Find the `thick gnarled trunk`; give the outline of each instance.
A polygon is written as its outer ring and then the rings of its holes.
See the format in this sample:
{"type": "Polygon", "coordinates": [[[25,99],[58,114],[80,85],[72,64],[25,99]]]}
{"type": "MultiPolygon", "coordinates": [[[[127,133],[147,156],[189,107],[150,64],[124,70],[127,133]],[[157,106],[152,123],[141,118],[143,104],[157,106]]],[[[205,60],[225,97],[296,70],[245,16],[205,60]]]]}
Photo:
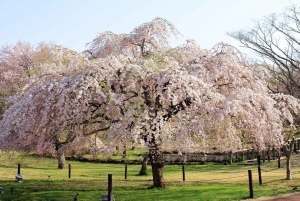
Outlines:
{"type": "Polygon", "coordinates": [[[153,186],[154,188],[158,188],[165,187],[163,176],[164,164],[164,160],[163,153],[162,151],[155,148],[153,148],[149,150],[149,158],[151,163],[153,179],[153,186]]]}

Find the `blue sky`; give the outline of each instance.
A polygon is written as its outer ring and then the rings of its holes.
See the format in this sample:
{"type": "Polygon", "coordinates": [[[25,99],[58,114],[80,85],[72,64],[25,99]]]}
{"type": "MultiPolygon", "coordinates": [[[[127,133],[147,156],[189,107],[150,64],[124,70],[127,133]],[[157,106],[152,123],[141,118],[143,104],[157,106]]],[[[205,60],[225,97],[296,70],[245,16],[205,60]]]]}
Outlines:
{"type": "MultiPolygon", "coordinates": [[[[219,42],[226,42],[239,48],[239,43],[230,37],[226,35],[226,32],[240,29],[250,27],[255,19],[259,19],[268,14],[281,12],[284,8],[292,3],[300,5],[300,0],[0,0],[0,46],[14,44],[20,40],[29,42],[35,45],[39,42],[43,41],[56,43],[77,51],[84,51],[86,43],[91,41],[100,33],[106,31],[111,31],[115,33],[128,33],[134,28],[145,22],[147,22],[158,16],[168,20],[175,25],[178,30],[182,33],[185,39],[188,38],[194,39],[203,49],[210,49],[215,44],[219,42]]],[[[176,42],[180,43],[184,41],[183,38],[176,42]]],[[[247,52],[242,47],[240,51],[247,52]]]]}

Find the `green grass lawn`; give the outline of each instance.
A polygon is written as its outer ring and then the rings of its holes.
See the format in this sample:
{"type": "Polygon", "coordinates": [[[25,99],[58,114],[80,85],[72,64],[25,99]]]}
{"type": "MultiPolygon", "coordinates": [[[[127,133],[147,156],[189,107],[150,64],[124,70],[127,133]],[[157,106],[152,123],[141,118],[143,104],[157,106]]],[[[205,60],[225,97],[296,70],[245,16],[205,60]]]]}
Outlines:
{"type": "MultiPolygon", "coordinates": [[[[189,200],[189,201],[196,200],[218,201],[225,200],[241,200],[249,198],[248,174],[248,169],[252,170],[254,187],[254,197],[269,196],[280,194],[298,192],[291,189],[295,186],[300,186],[300,155],[294,155],[293,168],[293,180],[289,181],[285,180],[285,168],[277,169],[277,161],[262,163],[262,169],[263,185],[259,187],[258,182],[257,166],[227,165],[215,165],[211,164],[199,165],[185,165],[185,174],[186,182],[182,181],[182,165],[165,165],[164,176],[166,183],[166,188],[160,189],[154,189],[148,188],[152,185],[151,166],[148,166],[148,175],[144,176],[138,176],[140,165],[129,165],[127,180],[124,179],[124,164],[95,163],[71,161],[67,161],[67,164],[71,164],[71,178],[68,178],[68,168],[63,170],[57,169],[57,159],[28,156],[23,157],[19,156],[9,158],[5,155],[0,156],[0,187],[4,188],[5,193],[0,196],[0,200],[18,200],[22,201],[33,200],[74,200],[75,195],[78,193],[78,201],[83,200],[102,200],[102,195],[107,193],[107,182],[108,174],[113,174],[113,193],[117,201],[141,201],[189,200]],[[15,176],[17,172],[17,163],[21,163],[21,174],[25,182],[21,183],[15,182],[15,176]],[[11,188],[13,188],[13,192],[11,196],[11,188]]],[[[282,166],[284,166],[284,160],[282,160],[282,166]]]]}

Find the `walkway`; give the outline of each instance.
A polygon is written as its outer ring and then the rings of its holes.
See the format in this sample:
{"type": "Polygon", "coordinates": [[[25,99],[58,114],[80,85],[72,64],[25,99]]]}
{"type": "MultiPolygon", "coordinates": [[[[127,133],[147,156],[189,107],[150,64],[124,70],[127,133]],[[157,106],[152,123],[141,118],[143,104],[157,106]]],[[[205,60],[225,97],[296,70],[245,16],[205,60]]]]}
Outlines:
{"type": "MultiPolygon", "coordinates": [[[[268,197],[255,199],[252,201],[300,201],[300,193],[297,193],[293,194],[285,195],[273,197],[268,197]]],[[[248,200],[250,201],[250,199],[248,200]]]]}

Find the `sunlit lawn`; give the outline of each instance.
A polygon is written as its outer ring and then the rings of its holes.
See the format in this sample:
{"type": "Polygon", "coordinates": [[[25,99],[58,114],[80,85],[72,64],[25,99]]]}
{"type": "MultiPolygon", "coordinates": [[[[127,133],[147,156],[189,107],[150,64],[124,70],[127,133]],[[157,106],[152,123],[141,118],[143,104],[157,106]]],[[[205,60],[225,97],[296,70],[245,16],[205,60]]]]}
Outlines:
{"type": "MultiPolygon", "coordinates": [[[[91,163],[87,162],[67,161],[67,164],[71,164],[71,178],[69,178],[68,169],[60,170],[57,169],[57,160],[50,158],[43,158],[31,156],[22,157],[18,156],[9,158],[5,155],[0,156],[0,187],[4,188],[5,192],[0,198],[0,200],[72,200],[78,192],[78,200],[102,200],[102,195],[107,193],[107,174],[113,174],[113,194],[117,200],[134,200],[138,201],[145,200],[224,200],[240,200],[249,198],[248,174],[248,170],[252,170],[254,187],[254,197],[269,196],[285,193],[296,192],[291,189],[295,186],[300,186],[300,154],[294,156],[293,166],[293,180],[289,181],[285,180],[285,168],[277,168],[277,161],[263,163],[262,168],[263,185],[259,186],[257,170],[257,166],[229,165],[215,165],[211,164],[199,165],[185,165],[185,182],[182,181],[182,165],[166,165],[164,172],[167,187],[163,189],[149,189],[152,184],[151,166],[148,166],[148,175],[142,176],[137,175],[140,169],[140,165],[129,165],[127,180],[124,177],[124,164],[91,163]],[[17,163],[21,163],[21,174],[25,180],[22,184],[15,181],[15,176],[17,172],[17,163]],[[13,192],[11,195],[11,188],[13,188],[13,192]]],[[[280,163],[284,166],[284,159],[280,163]]]]}

